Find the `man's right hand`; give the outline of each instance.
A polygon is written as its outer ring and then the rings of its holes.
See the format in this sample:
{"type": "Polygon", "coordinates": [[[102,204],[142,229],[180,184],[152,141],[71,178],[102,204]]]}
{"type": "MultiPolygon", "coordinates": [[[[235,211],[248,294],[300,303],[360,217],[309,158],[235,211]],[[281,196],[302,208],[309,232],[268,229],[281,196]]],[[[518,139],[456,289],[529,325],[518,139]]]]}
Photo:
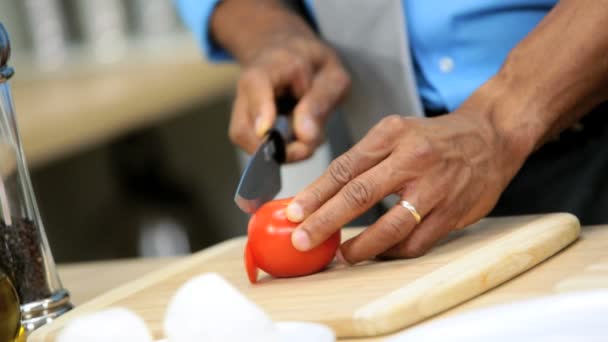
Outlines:
{"type": "Polygon", "coordinates": [[[283,93],[290,91],[299,101],[294,111],[293,125],[296,138],[287,148],[287,159],[292,162],[309,158],[323,141],[324,124],[332,111],[349,89],[350,79],[335,52],[318,38],[303,20],[282,6],[278,0],[250,1],[228,0],[219,5],[213,19],[213,30],[217,41],[231,52],[242,63],[243,71],[239,80],[229,130],[231,140],[249,153],[253,153],[260,143],[263,136],[271,127],[276,117],[275,99],[283,93]],[[238,13],[246,9],[248,22],[240,21],[240,29],[231,28],[230,22],[239,17],[238,13]],[[230,37],[229,32],[233,35],[250,35],[249,39],[230,37]]]}

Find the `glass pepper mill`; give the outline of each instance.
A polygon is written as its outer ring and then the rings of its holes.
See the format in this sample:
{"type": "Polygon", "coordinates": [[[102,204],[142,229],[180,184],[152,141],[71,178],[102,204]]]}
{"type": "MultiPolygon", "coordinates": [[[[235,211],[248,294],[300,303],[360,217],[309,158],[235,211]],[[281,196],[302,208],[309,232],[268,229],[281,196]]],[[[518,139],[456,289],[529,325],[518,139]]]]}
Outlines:
{"type": "Polygon", "coordinates": [[[69,298],[69,293],[62,287],[49,246],[37,206],[23,152],[17,127],[13,104],[8,81],[13,74],[13,69],[7,65],[10,53],[9,37],[4,27],[0,22],[0,267],[10,279],[16,290],[21,304],[21,325],[29,332],[52,321],[72,308],[69,298]]]}

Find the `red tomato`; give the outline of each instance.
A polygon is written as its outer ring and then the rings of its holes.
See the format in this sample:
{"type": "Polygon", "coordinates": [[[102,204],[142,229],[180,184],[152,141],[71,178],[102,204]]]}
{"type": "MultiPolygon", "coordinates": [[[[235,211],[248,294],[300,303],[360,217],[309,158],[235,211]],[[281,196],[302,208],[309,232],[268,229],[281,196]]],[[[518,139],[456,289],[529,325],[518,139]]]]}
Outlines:
{"type": "Polygon", "coordinates": [[[248,227],[248,240],[245,252],[245,263],[249,279],[252,283],[256,282],[258,268],[275,277],[291,277],[307,275],[320,271],[328,265],[333,259],[340,242],[340,231],[338,231],[322,244],[309,251],[303,252],[296,250],[293,246],[291,240],[291,234],[298,225],[289,221],[286,217],[285,209],[290,202],[291,198],[267,202],[251,217],[248,227]]]}
{"type": "Polygon", "coordinates": [[[244,254],[246,270],[248,275],[248,277],[251,283],[256,283],[258,275],[258,270],[254,262],[251,250],[248,243],[247,242],[245,249],[245,256],[244,254]]]}

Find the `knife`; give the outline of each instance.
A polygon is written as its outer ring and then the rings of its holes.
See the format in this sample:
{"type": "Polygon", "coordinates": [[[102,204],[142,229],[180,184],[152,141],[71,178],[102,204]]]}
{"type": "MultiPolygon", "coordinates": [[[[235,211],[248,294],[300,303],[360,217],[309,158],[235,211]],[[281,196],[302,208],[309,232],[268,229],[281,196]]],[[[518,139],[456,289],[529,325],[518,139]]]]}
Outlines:
{"type": "Polygon", "coordinates": [[[273,126],[265,135],[261,144],[251,158],[241,176],[234,199],[239,208],[247,213],[252,214],[265,203],[273,199],[281,189],[282,184],[281,180],[280,167],[286,160],[286,147],[294,138],[290,120],[297,101],[290,93],[282,96],[276,100],[277,117],[273,126]]]}

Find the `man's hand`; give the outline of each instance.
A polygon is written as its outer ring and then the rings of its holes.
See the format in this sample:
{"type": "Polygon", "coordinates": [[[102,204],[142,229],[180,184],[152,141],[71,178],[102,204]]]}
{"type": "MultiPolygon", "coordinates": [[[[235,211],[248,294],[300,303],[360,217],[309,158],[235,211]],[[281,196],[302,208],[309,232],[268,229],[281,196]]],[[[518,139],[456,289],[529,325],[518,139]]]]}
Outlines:
{"type": "Polygon", "coordinates": [[[477,221],[489,212],[510,180],[521,166],[524,158],[516,155],[492,124],[477,116],[456,112],[436,118],[410,118],[399,116],[390,116],[381,121],[352,149],[334,161],[320,178],[295,197],[287,210],[288,219],[301,223],[292,236],[293,245],[300,250],[307,250],[319,244],[350,221],[390,194],[396,194],[413,204],[422,217],[421,223],[417,225],[413,214],[400,205],[395,206],[360,235],[344,243],[341,248],[342,257],[349,263],[355,263],[375,257],[414,257],[422,255],[438,240],[454,229],[460,228],[477,221]]]}
{"type": "Polygon", "coordinates": [[[244,68],[238,84],[229,130],[229,135],[232,141],[250,153],[254,152],[264,135],[271,127],[276,117],[275,99],[283,93],[290,91],[299,101],[294,111],[293,123],[296,140],[287,147],[287,161],[298,161],[310,157],[323,140],[324,125],[330,113],[349,89],[350,79],[335,52],[319,39],[303,21],[275,0],[250,1],[228,0],[219,5],[214,15],[213,26],[216,38],[238,58],[244,68]]]}
{"type": "Polygon", "coordinates": [[[310,157],[323,140],[324,125],[330,113],[348,90],[350,81],[348,76],[334,52],[316,38],[296,36],[288,36],[283,40],[261,50],[251,63],[246,64],[239,81],[230,124],[229,135],[232,141],[251,154],[260,143],[263,136],[271,127],[276,117],[275,99],[283,92],[290,90],[299,101],[294,111],[293,124],[296,140],[287,147],[287,161],[297,161],[310,157]]]}

